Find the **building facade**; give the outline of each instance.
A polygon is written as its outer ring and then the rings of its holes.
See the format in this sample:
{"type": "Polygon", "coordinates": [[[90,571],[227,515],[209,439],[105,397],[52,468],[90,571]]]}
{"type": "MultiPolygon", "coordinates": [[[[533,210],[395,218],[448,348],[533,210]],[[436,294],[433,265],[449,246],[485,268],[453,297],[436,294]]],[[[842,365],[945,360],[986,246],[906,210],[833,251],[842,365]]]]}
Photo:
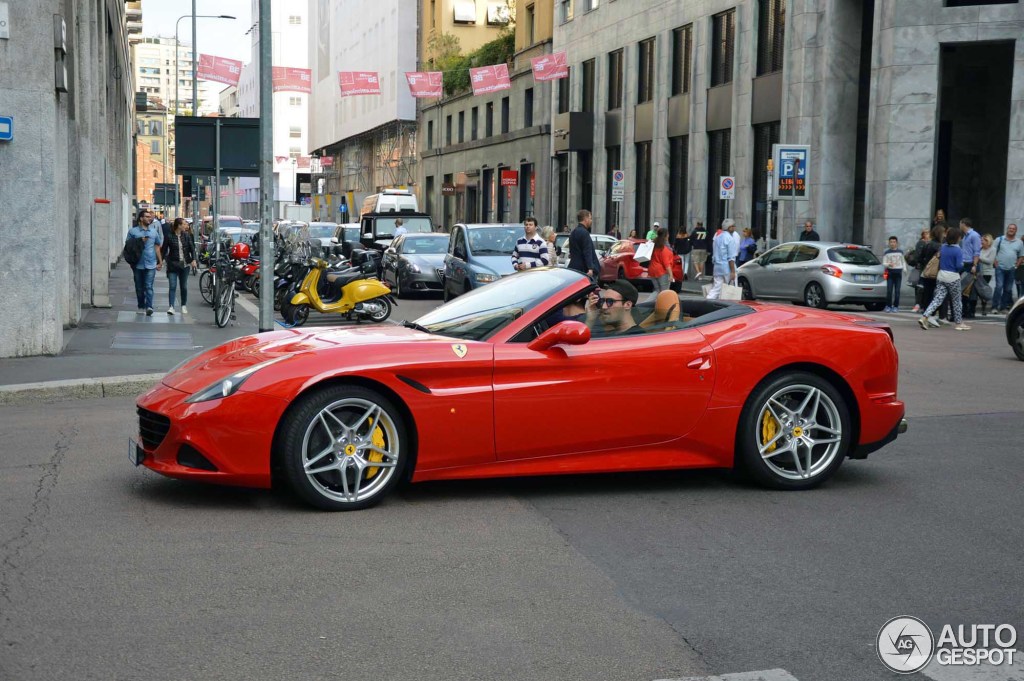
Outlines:
{"type": "MultiPolygon", "coordinates": [[[[172,119],[165,106],[156,101],[150,101],[145,111],[135,110],[135,146],[136,152],[135,195],[137,203],[144,201],[153,206],[153,189],[157,183],[176,183],[174,160],[172,145],[173,139],[172,119]]],[[[169,211],[165,214],[170,216],[176,208],[172,206],[158,206],[159,209],[169,211]]]]}
{"type": "MultiPolygon", "coordinates": [[[[192,110],[192,51],[190,43],[183,40],[176,46],[175,37],[145,37],[133,42],[133,61],[137,91],[147,93],[151,99],[156,99],[164,103],[172,113],[177,111],[184,115],[192,110]],[[174,86],[177,78],[177,90],[174,86]]],[[[207,115],[218,111],[219,101],[219,90],[222,85],[208,81],[200,80],[198,85],[199,103],[198,115],[207,115]]],[[[181,28],[190,32],[189,23],[184,21],[181,28]]]]}
{"type": "Polygon", "coordinates": [[[434,223],[448,229],[456,223],[520,222],[528,216],[534,216],[542,223],[553,223],[550,201],[551,162],[550,145],[552,92],[558,89],[560,82],[535,82],[531,68],[531,58],[550,53],[553,4],[552,0],[536,0],[530,4],[518,2],[510,73],[511,88],[476,97],[469,91],[437,100],[421,100],[418,138],[420,158],[418,177],[422,209],[431,214],[434,223]]]}
{"type": "Polygon", "coordinates": [[[806,144],[811,148],[806,174],[806,200],[777,202],[772,239],[792,239],[803,220],[814,220],[822,237],[881,245],[890,233],[911,244],[938,207],[955,219],[970,215],[983,231],[999,232],[1024,212],[1024,4],[965,0],[721,0],[649,2],[642,13],[629,3],[563,0],[555,12],[554,50],[566,50],[573,73],[564,97],[554,100],[554,124],[569,141],[558,148],[559,134],[552,139],[556,162],[555,200],[561,216],[581,207],[592,208],[600,232],[617,221],[624,230],[645,230],[654,220],[675,228],[700,220],[715,226],[727,215],[763,235],[767,230],[767,164],[773,143],[806,144]],[[624,201],[617,207],[609,198],[611,170],[625,170],[624,201]],[[735,199],[720,200],[720,177],[735,176],[735,199]]]}
{"type": "Polygon", "coordinates": [[[4,313],[0,319],[0,357],[59,353],[64,346],[65,331],[80,323],[83,305],[109,306],[108,285],[110,266],[115,263],[131,220],[133,100],[133,78],[130,64],[124,1],[39,0],[35,2],[9,3],[9,38],[0,38],[0,115],[13,117],[12,139],[0,142],[0,297],[4,302],[4,313]]]}

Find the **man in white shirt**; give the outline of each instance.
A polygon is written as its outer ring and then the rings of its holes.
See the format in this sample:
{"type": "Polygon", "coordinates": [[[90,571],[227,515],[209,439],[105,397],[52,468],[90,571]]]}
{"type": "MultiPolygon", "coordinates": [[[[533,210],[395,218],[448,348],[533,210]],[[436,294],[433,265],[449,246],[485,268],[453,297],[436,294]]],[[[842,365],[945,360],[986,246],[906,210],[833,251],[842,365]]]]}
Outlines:
{"type": "Polygon", "coordinates": [[[403,235],[407,233],[407,228],[404,227],[403,221],[400,217],[395,220],[395,227],[394,237],[396,238],[403,235]]]}
{"type": "Polygon", "coordinates": [[[718,231],[713,240],[712,254],[713,262],[713,284],[707,296],[708,299],[717,299],[721,296],[722,287],[727,281],[731,283],[735,281],[735,262],[738,252],[738,245],[732,236],[735,226],[734,220],[724,219],[722,225],[722,229],[718,231]]]}

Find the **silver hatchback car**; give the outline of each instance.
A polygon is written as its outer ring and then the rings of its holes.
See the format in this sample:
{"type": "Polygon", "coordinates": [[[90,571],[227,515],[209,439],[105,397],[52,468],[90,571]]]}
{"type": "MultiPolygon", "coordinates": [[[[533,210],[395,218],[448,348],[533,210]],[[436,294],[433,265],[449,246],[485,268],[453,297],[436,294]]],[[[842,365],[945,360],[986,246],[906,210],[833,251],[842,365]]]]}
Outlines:
{"type": "Polygon", "coordinates": [[[779,245],[740,267],[736,275],[745,299],[780,299],[803,303],[809,306],[819,308],[841,304],[862,304],[870,311],[884,310],[886,302],[886,284],[884,266],[868,247],[838,242],[792,242],[779,245]]]}

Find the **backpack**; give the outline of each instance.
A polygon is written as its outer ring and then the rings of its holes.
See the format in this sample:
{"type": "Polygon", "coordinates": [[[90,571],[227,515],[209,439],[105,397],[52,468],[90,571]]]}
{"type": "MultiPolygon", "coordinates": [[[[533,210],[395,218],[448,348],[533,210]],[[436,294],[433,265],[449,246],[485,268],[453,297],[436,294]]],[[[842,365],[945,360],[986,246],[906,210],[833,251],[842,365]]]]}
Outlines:
{"type": "Polygon", "coordinates": [[[129,236],[126,241],[123,249],[122,256],[126,263],[133,267],[141,260],[143,249],[143,241],[141,238],[129,236]]]}

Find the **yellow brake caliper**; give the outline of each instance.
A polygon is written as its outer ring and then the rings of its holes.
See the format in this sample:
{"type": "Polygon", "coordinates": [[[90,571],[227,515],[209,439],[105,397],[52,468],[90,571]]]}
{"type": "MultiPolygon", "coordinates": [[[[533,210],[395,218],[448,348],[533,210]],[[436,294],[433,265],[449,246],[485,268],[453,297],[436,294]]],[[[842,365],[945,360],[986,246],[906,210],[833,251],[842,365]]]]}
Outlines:
{"type": "MultiPolygon", "coordinates": [[[[371,424],[373,428],[371,440],[372,444],[377,448],[383,450],[385,447],[384,433],[380,426],[375,423],[371,419],[371,424]]],[[[378,451],[374,451],[366,458],[372,462],[383,462],[383,455],[378,451]]],[[[379,471],[380,467],[371,467],[367,469],[367,480],[373,478],[379,471]]]]}
{"type": "MultiPolygon", "coordinates": [[[[779,424],[770,411],[766,410],[762,420],[762,443],[770,442],[775,436],[779,429],[779,424]]],[[[766,452],[773,452],[776,448],[776,443],[773,443],[766,448],[766,452]]]]}

